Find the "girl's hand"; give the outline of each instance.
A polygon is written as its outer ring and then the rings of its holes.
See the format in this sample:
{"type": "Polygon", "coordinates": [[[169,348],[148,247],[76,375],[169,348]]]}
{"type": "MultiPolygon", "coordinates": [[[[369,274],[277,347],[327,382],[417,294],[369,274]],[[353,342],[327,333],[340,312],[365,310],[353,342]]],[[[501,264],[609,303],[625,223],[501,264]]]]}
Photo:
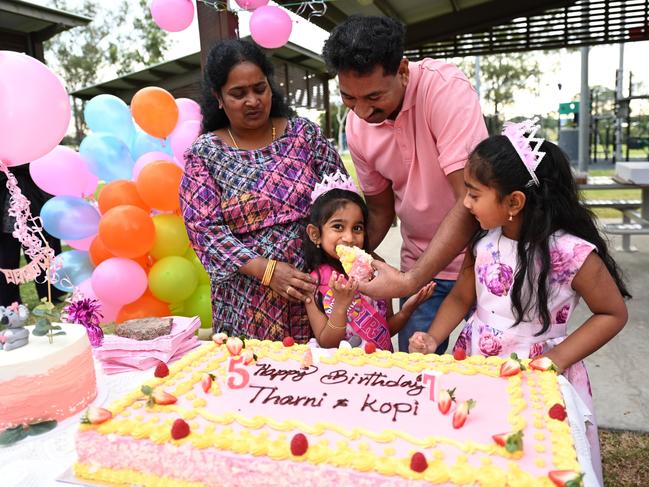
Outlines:
{"type": "Polygon", "coordinates": [[[419,304],[428,299],[433,295],[436,285],[436,284],[433,280],[426,285],[420,289],[417,293],[411,296],[402,306],[401,310],[407,313],[412,313],[416,309],[419,304]]]}
{"type": "Polygon", "coordinates": [[[271,289],[282,296],[292,301],[301,301],[306,303],[310,302],[316,290],[314,279],[309,275],[298,270],[293,266],[284,262],[277,262],[270,284],[271,289]]]}
{"type": "Polygon", "coordinates": [[[345,308],[349,306],[352,303],[354,296],[358,289],[358,281],[353,278],[346,279],[344,275],[336,272],[332,272],[329,283],[329,286],[332,290],[336,305],[339,305],[345,308]]]}
{"type": "Polygon", "coordinates": [[[409,352],[412,353],[418,352],[423,354],[427,354],[432,353],[437,349],[438,345],[436,341],[428,333],[422,332],[415,332],[409,340],[409,352]]]}

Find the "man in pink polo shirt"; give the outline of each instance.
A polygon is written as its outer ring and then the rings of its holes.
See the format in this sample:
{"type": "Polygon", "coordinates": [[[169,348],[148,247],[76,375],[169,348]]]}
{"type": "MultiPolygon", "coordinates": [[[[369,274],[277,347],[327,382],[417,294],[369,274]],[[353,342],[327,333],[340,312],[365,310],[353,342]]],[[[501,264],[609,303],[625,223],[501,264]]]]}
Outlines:
{"type": "MultiPolygon", "coordinates": [[[[352,16],[333,30],[324,47],[323,56],[331,71],[337,74],[343,103],[350,108],[346,127],[347,141],[370,212],[368,230],[371,248],[378,246],[387,233],[396,214],[400,219],[403,242],[401,254],[401,273],[386,265],[378,265],[379,276],[361,289],[366,294],[387,298],[411,294],[432,278],[437,282],[435,294],[417,309],[399,335],[399,350],[408,351],[408,338],[415,332],[427,330],[439,306],[454,284],[462,261],[462,251],[477,228],[475,220],[463,206],[464,193],[463,168],[470,152],[487,134],[477,94],[465,76],[453,65],[430,59],[412,63],[403,57],[405,30],[401,23],[386,17],[370,17],[352,16]]],[[[448,340],[436,352],[445,353],[448,340]]]]}

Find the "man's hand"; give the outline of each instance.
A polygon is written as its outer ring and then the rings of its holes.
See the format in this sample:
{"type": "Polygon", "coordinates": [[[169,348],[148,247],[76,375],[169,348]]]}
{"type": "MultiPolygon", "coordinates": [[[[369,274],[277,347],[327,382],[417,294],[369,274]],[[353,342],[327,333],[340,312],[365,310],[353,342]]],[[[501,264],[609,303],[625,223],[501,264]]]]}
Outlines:
{"type": "Polygon", "coordinates": [[[371,263],[376,272],[375,276],[371,281],[359,283],[359,291],[363,294],[376,299],[389,299],[411,295],[414,291],[412,283],[407,274],[403,273],[386,263],[375,260],[371,263]]]}
{"type": "Polygon", "coordinates": [[[434,353],[438,346],[438,343],[428,333],[422,332],[415,332],[409,340],[409,352],[412,353],[418,352],[424,354],[434,353]]]}

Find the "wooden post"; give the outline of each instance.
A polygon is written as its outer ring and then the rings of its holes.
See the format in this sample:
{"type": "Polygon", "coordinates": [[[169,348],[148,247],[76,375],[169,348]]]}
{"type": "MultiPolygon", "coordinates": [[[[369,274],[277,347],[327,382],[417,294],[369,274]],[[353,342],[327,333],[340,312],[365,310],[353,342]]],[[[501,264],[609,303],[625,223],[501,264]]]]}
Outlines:
{"type": "Polygon", "coordinates": [[[208,53],[212,46],[217,42],[224,39],[234,39],[238,38],[238,16],[234,13],[228,10],[217,10],[212,6],[198,0],[197,5],[197,14],[201,51],[201,69],[203,69],[206,63],[208,53]]]}

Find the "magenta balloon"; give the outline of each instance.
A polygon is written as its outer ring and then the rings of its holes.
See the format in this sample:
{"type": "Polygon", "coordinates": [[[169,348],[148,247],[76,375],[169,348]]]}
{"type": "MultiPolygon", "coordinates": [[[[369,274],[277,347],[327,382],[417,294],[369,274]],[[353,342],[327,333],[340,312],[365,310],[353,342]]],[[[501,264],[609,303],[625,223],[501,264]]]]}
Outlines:
{"type": "Polygon", "coordinates": [[[178,121],[176,127],[177,128],[184,122],[188,120],[193,120],[202,121],[202,116],[200,106],[197,102],[191,99],[187,98],[179,98],[175,100],[179,110],[179,114],[178,121]]]}
{"type": "Polygon", "coordinates": [[[177,162],[173,156],[167,153],[156,151],[148,152],[140,156],[136,162],[133,168],[132,173],[132,180],[137,180],[138,177],[142,169],[147,165],[152,162],[160,160],[163,161],[177,162]]]}
{"type": "Polygon", "coordinates": [[[184,169],[184,154],[200,133],[201,123],[194,120],[190,120],[185,122],[172,133],[169,138],[172,150],[176,159],[182,163],[181,167],[184,169]]]}
{"type": "Polygon", "coordinates": [[[39,61],[22,53],[7,51],[0,51],[0,159],[8,166],[20,165],[42,157],[49,152],[60,142],[67,131],[71,115],[69,97],[61,81],[52,71],[39,61]]]}
{"type": "Polygon", "coordinates": [[[235,0],[236,3],[242,8],[249,10],[253,10],[260,7],[268,4],[269,0],[235,0]]]}
{"type": "Polygon", "coordinates": [[[77,250],[88,251],[93,241],[96,237],[96,234],[83,239],[77,240],[66,240],[66,244],[72,248],[77,250]]]}
{"type": "Polygon", "coordinates": [[[155,23],[164,30],[171,32],[178,32],[187,28],[192,22],[194,15],[194,6],[192,0],[153,0],[150,5],[150,10],[155,23]]]}
{"type": "Polygon", "coordinates": [[[292,22],[287,12],[278,7],[272,6],[263,6],[254,10],[250,19],[250,29],[251,35],[255,42],[261,46],[267,48],[278,48],[287,43],[291,33],[292,27],[292,22]]]}
{"type": "Polygon", "coordinates": [[[32,178],[39,188],[48,193],[55,195],[66,195],[82,197],[87,197],[95,192],[99,180],[90,170],[84,158],[77,152],[67,147],[58,145],[43,157],[30,162],[29,169],[32,178]]]}
{"type": "Polygon", "coordinates": [[[133,302],[143,295],[146,290],[148,283],[147,275],[141,266],[131,259],[121,258],[116,257],[107,259],[98,265],[93,272],[92,277],[92,287],[97,297],[103,301],[115,305],[124,305],[133,302]]]}

